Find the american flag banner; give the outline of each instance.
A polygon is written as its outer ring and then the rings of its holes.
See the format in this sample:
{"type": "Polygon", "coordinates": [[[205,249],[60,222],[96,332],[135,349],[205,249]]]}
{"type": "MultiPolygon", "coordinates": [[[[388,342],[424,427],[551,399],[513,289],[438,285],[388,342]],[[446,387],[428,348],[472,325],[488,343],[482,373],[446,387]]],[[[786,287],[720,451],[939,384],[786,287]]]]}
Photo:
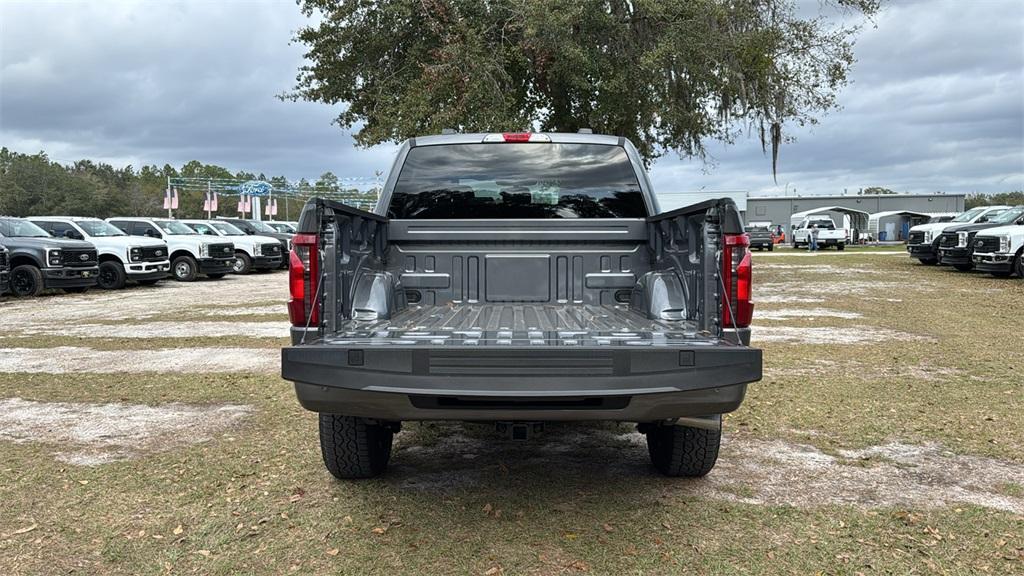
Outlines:
{"type": "Polygon", "coordinates": [[[272,202],[271,216],[277,216],[278,212],[278,203],[277,199],[273,199],[272,202]]]}
{"type": "Polygon", "coordinates": [[[210,211],[214,212],[218,211],[218,196],[217,192],[214,192],[213,195],[210,211]]]}
{"type": "Polygon", "coordinates": [[[243,209],[243,213],[247,213],[251,212],[251,198],[247,195],[243,195],[243,202],[244,204],[243,209]]]}
{"type": "Polygon", "coordinates": [[[165,196],[163,206],[164,209],[171,209],[171,188],[168,186],[165,192],[165,196]]]}
{"type": "Polygon", "coordinates": [[[172,191],[173,193],[171,198],[171,202],[170,209],[178,209],[179,200],[177,188],[173,188],[172,191]]]}
{"type": "Polygon", "coordinates": [[[237,212],[244,214],[245,208],[244,196],[240,196],[239,199],[237,206],[237,212]]]}

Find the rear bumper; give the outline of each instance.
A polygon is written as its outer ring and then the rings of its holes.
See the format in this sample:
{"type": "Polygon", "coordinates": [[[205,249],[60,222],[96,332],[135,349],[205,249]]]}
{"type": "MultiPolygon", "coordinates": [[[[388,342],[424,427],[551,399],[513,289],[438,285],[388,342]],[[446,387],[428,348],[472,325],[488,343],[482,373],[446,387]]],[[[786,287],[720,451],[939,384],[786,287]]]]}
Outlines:
{"type": "Polygon", "coordinates": [[[203,274],[226,274],[232,272],[235,261],[234,257],[230,258],[204,259],[198,260],[199,272],[203,274]]]}
{"type": "Polygon", "coordinates": [[[314,344],[282,349],[282,377],[294,382],[299,401],[308,410],[373,418],[402,420],[609,420],[640,422],[729,412],[738,408],[748,383],[762,379],[762,351],[728,344],[635,349],[622,347],[533,349],[424,347],[351,348],[335,345],[314,344]]]}
{"type": "Polygon", "coordinates": [[[93,267],[89,268],[71,268],[49,269],[42,269],[44,280],[44,286],[47,288],[68,288],[87,287],[96,285],[98,274],[98,267],[93,267]]]}

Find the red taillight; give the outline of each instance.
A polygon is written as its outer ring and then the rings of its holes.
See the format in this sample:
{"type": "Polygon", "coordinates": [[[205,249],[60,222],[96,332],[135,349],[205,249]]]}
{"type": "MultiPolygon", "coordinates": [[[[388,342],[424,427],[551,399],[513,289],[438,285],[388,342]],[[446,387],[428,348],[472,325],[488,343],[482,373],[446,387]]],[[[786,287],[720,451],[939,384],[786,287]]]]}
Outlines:
{"type": "Polygon", "coordinates": [[[302,327],[307,326],[318,327],[319,319],[319,303],[315,301],[319,280],[319,267],[318,236],[311,234],[298,234],[292,238],[293,249],[290,254],[289,281],[290,293],[291,298],[288,303],[289,318],[293,326],[302,327]]]}
{"type": "Polygon", "coordinates": [[[530,142],[531,133],[503,133],[502,135],[504,142],[530,142]]]}
{"type": "Polygon", "coordinates": [[[752,294],[752,267],[751,254],[749,250],[749,236],[745,234],[726,234],[721,265],[721,274],[725,290],[722,295],[722,303],[721,324],[723,328],[741,327],[748,327],[752,320],[753,311],[752,294]]]}

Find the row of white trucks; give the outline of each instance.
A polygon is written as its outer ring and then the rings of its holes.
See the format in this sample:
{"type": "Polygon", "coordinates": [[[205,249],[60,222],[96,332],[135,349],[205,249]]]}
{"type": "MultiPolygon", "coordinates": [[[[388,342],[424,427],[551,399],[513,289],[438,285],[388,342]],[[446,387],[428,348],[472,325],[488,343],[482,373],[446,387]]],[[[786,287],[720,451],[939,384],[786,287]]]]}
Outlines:
{"type": "Polygon", "coordinates": [[[130,282],[150,286],[168,277],[188,283],[203,275],[216,280],[230,273],[241,274],[257,271],[286,268],[294,227],[289,223],[268,223],[229,218],[206,220],[183,220],[133,217],[101,219],[84,217],[41,216],[25,218],[0,217],[0,293],[7,292],[20,297],[36,296],[45,289],[59,288],[69,292],[83,292],[94,286],[110,290],[123,288],[130,282]]]}
{"type": "Polygon", "coordinates": [[[907,248],[908,254],[927,265],[945,264],[962,271],[977,270],[1004,277],[1015,274],[1024,279],[1024,206],[981,206],[964,212],[947,222],[922,224],[911,228],[907,248]]]}

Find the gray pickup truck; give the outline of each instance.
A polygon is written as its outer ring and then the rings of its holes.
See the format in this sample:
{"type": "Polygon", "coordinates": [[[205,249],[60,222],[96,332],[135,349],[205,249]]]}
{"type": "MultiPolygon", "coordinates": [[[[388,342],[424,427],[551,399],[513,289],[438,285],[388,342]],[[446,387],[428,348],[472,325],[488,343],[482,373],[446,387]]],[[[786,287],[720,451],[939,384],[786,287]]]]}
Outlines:
{"type": "Polygon", "coordinates": [[[9,259],[8,250],[2,245],[0,245],[0,295],[4,294],[8,289],[9,271],[9,259]]]}
{"type": "Polygon", "coordinates": [[[71,293],[81,293],[96,285],[98,273],[98,257],[96,248],[89,242],[53,237],[44,230],[24,219],[9,217],[0,217],[0,242],[7,246],[10,263],[9,291],[17,297],[31,297],[39,295],[44,289],[59,288],[71,293]]]}
{"type": "Polygon", "coordinates": [[[636,149],[624,138],[589,134],[502,133],[428,136],[403,143],[373,214],[321,198],[304,206],[291,253],[289,309],[292,345],[282,350],[282,377],[294,382],[300,405],[319,413],[320,441],[325,466],[337,478],[366,478],[383,473],[390,457],[393,436],[402,421],[434,420],[491,421],[514,438],[524,438],[548,421],[606,420],[637,423],[645,434],[654,468],[669,476],[703,476],[715,466],[721,437],[721,415],[739,407],[749,383],[762,378],[762,351],[749,347],[751,314],[751,257],[739,214],[731,199],[713,200],[661,214],[636,149]]]}

